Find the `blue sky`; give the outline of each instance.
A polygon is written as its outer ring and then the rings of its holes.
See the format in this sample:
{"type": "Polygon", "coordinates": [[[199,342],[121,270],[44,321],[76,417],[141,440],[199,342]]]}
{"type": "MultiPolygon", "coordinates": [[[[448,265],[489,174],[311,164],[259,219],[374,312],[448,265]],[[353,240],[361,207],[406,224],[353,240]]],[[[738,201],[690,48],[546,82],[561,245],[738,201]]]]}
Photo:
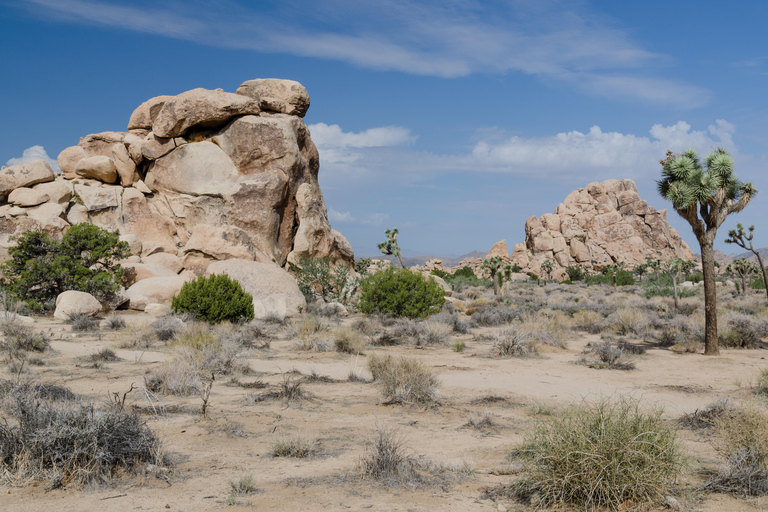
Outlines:
{"type": "MultiPolygon", "coordinates": [[[[134,108],[150,97],[202,87],[232,91],[247,79],[273,77],[299,80],[309,91],[312,105],[305,119],[321,154],[320,181],[333,227],[345,234],[358,255],[373,255],[385,229],[398,225],[403,253],[453,255],[489,249],[495,241],[523,242],[525,218],[552,211],[570,191],[595,180],[631,178],[637,182],[642,197],[658,209],[671,207],[654,192],[664,153],[694,147],[703,153],[722,145],[735,155],[738,175],[762,191],[745,211],[726,220],[715,246],[728,253],[735,250],[721,242],[736,222],[757,225],[756,244],[768,247],[768,178],[765,171],[768,160],[768,40],[765,36],[768,2],[658,1],[631,2],[522,0],[503,1],[293,0],[246,2],[221,0],[173,2],[82,0],[0,0],[0,58],[4,72],[0,87],[0,163],[8,164],[47,155],[52,159],[87,133],[124,129],[134,108]]],[[[671,211],[669,219],[695,251],[699,251],[689,226],[671,211]]]]}

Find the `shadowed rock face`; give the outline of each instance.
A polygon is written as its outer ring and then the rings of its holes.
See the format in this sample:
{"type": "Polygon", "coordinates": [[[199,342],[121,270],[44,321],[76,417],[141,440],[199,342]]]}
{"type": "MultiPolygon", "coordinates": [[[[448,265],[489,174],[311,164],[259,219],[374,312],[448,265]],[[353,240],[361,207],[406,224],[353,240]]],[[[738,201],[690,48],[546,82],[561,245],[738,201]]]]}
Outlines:
{"type": "Polygon", "coordinates": [[[553,213],[538,217],[532,216],[525,222],[526,243],[515,245],[511,258],[512,263],[517,263],[527,273],[541,274],[541,265],[544,260],[551,260],[556,265],[551,275],[557,279],[567,266],[579,266],[589,270],[599,270],[608,265],[623,262],[630,266],[647,262],[646,258],[667,260],[672,258],[695,259],[694,255],[675,229],[668,225],[665,210],[657,211],[639,197],[635,183],[627,179],[591,183],[585,187],[571,192],[553,213]]]}
{"type": "Polygon", "coordinates": [[[84,136],[77,145],[63,150],[58,159],[62,174],[56,177],[44,161],[4,168],[0,173],[0,246],[8,247],[9,237],[30,229],[40,229],[59,236],[74,222],[89,222],[140,239],[141,257],[167,252],[190,264],[187,269],[201,275],[212,261],[239,258],[284,266],[305,256],[330,258],[334,262],[352,264],[354,255],[347,240],[330,226],[318,180],[319,154],[302,119],[309,106],[309,97],[301,83],[287,80],[262,79],[246,81],[234,94],[218,90],[195,89],[175,96],[157,96],[139,105],[130,118],[127,132],[106,132],[84,136]],[[29,189],[14,194],[12,205],[6,197],[19,188],[29,189]],[[46,208],[44,198],[62,208],[46,208]]]}

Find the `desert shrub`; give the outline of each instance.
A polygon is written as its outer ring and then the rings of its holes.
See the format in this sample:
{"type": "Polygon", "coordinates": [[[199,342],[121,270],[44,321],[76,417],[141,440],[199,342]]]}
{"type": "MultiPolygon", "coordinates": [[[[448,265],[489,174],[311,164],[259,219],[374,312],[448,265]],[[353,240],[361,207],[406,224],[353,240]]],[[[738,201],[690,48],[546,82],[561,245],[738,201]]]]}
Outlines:
{"type": "MultiPolygon", "coordinates": [[[[347,303],[357,283],[351,283],[349,267],[344,264],[333,265],[329,258],[310,257],[302,256],[297,266],[291,263],[291,269],[295,276],[300,290],[309,304],[320,298],[329,301],[336,301],[347,303]]],[[[365,268],[366,275],[368,266],[366,263],[365,268]]],[[[367,263],[370,264],[370,258],[367,263]]]]}
{"type": "Polygon", "coordinates": [[[545,309],[539,311],[535,314],[531,313],[526,313],[522,315],[521,322],[521,326],[534,341],[556,347],[562,348],[566,348],[566,338],[570,325],[570,320],[568,316],[561,311],[545,309]]]}
{"type": "Polygon", "coordinates": [[[117,361],[120,359],[115,352],[115,351],[109,348],[104,348],[99,351],[89,356],[88,360],[95,363],[102,362],[112,362],[117,361]]]}
{"type": "Polygon", "coordinates": [[[436,392],[440,382],[430,369],[418,360],[405,357],[394,357],[390,355],[381,356],[374,354],[369,357],[368,365],[374,381],[380,384],[382,388],[382,393],[388,404],[399,403],[434,405],[438,403],[436,392]]]}
{"type": "Polygon", "coordinates": [[[453,332],[461,334],[466,334],[470,332],[470,323],[459,319],[458,313],[454,312],[450,313],[442,311],[437,314],[432,316],[431,319],[435,321],[450,325],[452,328],[453,332]]]}
{"type": "Polygon", "coordinates": [[[719,334],[719,342],[721,346],[728,348],[756,348],[765,334],[765,322],[748,315],[731,313],[725,318],[726,322],[726,329],[722,329],[719,334]]]}
{"type": "Polygon", "coordinates": [[[118,340],[118,346],[121,348],[127,348],[136,349],[134,348],[145,349],[151,347],[154,342],[157,341],[157,336],[154,330],[149,325],[143,324],[136,325],[130,325],[118,332],[117,336],[118,340]]]}
{"type": "Polygon", "coordinates": [[[674,426],[662,420],[662,409],[642,409],[637,401],[623,397],[613,401],[605,399],[593,403],[585,402],[571,407],[561,414],[551,416],[537,424],[520,453],[525,459],[528,476],[513,489],[519,497],[539,495],[539,505],[570,505],[587,509],[606,507],[615,510],[625,503],[662,503],[683,466],[683,460],[674,426]]]}
{"type": "Polygon", "coordinates": [[[577,311],[573,314],[573,325],[578,329],[594,334],[599,334],[605,327],[604,317],[599,313],[582,308],[577,311]]]}
{"type": "Polygon", "coordinates": [[[31,327],[25,325],[11,317],[8,319],[0,322],[0,328],[5,338],[3,344],[5,349],[11,351],[31,351],[44,352],[49,346],[49,337],[43,332],[34,332],[31,327]]]}
{"type": "Polygon", "coordinates": [[[692,413],[685,413],[677,422],[684,427],[695,430],[700,429],[707,429],[714,426],[715,421],[727,414],[731,414],[732,409],[728,399],[719,399],[702,409],[697,409],[692,413]]]}
{"type": "Polygon", "coordinates": [[[73,331],[80,331],[78,332],[97,330],[100,324],[100,319],[80,312],[70,313],[67,323],[71,324],[73,331]]]}
{"type": "Polygon", "coordinates": [[[609,340],[604,340],[599,342],[588,344],[577,363],[585,365],[591,368],[602,369],[607,369],[630,370],[636,367],[628,358],[622,345],[614,343],[609,340]]]}
{"type": "Polygon", "coordinates": [[[38,231],[29,231],[15,238],[16,245],[9,249],[10,258],[2,267],[4,284],[10,292],[20,299],[26,300],[33,309],[40,310],[46,302],[51,301],[65,290],[77,290],[89,293],[102,301],[108,300],[119,288],[124,272],[118,261],[131,255],[128,244],[120,241],[117,233],[110,232],[92,224],[83,223],[71,226],[60,241],[38,231]]]}
{"type": "Polygon", "coordinates": [[[628,335],[632,334],[638,336],[644,335],[649,326],[649,321],[644,312],[635,308],[620,308],[613,313],[607,318],[607,322],[615,329],[616,333],[623,335],[628,335]]]}
{"type": "Polygon", "coordinates": [[[184,325],[182,328],[171,341],[170,345],[176,347],[187,347],[199,351],[209,347],[218,348],[219,344],[219,340],[216,335],[215,331],[207,324],[203,322],[191,322],[184,325]]]}
{"type": "Polygon", "coordinates": [[[231,506],[237,504],[237,497],[247,496],[254,493],[259,492],[259,490],[256,485],[253,475],[247,473],[236,480],[229,480],[230,489],[230,493],[227,499],[226,503],[231,506]]]}
{"type": "Polygon", "coordinates": [[[492,305],[488,304],[479,308],[472,314],[472,322],[479,326],[497,326],[509,323],[520,318],[521,314],[520,308],[512,308],[501,305],[492,305]]]}
{"type": "Polygon", "coordinates": [[[707,489],[739,495],[768,495],[768,417],[757,405],[750,405],[738,410],[731,410],[712,420],[719,436],[715,444],[716,449],[726,460],[728,464],[705,485],[707,489]]]}
{"type": "Polygon", "coordinates": [[[414,273],[407,269],[400,269],[390,268],[374,274],[363,281],[359,305],[360,311],[367,314],[378,313],[415,318],[421,318],[438,312],[445,301],[443,288],[433,280],[424,278],[420,273],[414,273]]]}
{"type": "Polygon", "coordinates": [[[113,313],[107,319],[107,328],[111,330],[118,330],[126,328],[126,323],[124,319],[118,316],[113,313]]]}
{"type": "Polygon", "coordinates": [[[172,301],[172,309],[178,313],[189,313],[201,320],[214,324],[224,321],[249,321],[254,319],[253,297],[244,291],[239,283],[225,274],[213,274],[209,276],[201,276],[194,280],[185,283],[179,293],[172,301]]]}
{"type": "Polygon", "coordinates": [[[455,292],[460,292],[468,288],[475,287],[490,288],[492,285],[492,280],[485,278],[478,278],[471,267],[465,266],[452,274],[440,275],[452,288],[455,292]]]}
{"type": "Polygon", "coordinates": [[[465,426],[471,428],[482,431],[492,429],[496,427],[496,424],[494,419],[494,415],[488,412],[489,411],[485,411],[481,414],[471,413],[465,426]]]}
{"type": "Polygon", "coordinates": [[[0,424],[0,465],[5,480],[10,483],[19,483],[32,479],[46,481],[54,488],[71,483],[83,485],[96,481],[106,480],[115,475],[118,470],[138,468],[148,463],[157,463],[160,452],[160,442],[153,432],[135,415],[113,408],[100,409],[77,401],[55,401],[39,394],[33,386],[15,390],[9,414],[17,425],[0,424]]]}
{"type": "Polygon", "coordinates": [[[328,343],[324,338],[329,329],[329,323],[317,315],[301,315],[293,320],[291,326],[298,337],[300,342],[298,346],[302,350],[323,352],[328,350],[328,343]]]}
{"type": "Polygon", "coordinates": [[[432,320],[426,320],[418,325],[417,346],[436,345],[446,344],[450,341],[451,333],[453,329],[452,325],[438,321],[432,320]]]}
{"type": "Polygon", "coordinates": [[[171,341],[184,327],[184,322],[179,317],[172,315],[166,315],[155,320],[150,326],[159,341],[171,341]]]}
{"type": "Polygon", "coordinates": [[[306,438],[301,435],[290,437],[280,437],[272,444],[272,452],[275,457],[283,457],[306,458],[314,454],[317,450],[317,441],[306,438]]]}
{"type": "Polygon", "coordinates": [[[418,461],[406,454],[403,440],[394,431],[382,428],[378,428],[374,441],[367,454],[362,459],[359,464],[362,478],[375,480],[387,485],[394,486],[408,484],[412,485],[420,482],[421,479],[417,471],[418,461]]]}
{"type": "Polygon", "coordinates": [[[367,343],[364,337],[356,330],[350,327],[340,327],[331,332],[331,335],[335,342],[336,351],[352,354],[360,354],[365,348],[367,343]]]}
{"type": "Polygon", "coordinates": [[[578,266],[570,266],[565,269],[566,274],[568,275],[568,279],[573,282],[583,280],[585,277],[585,273],[583,268],[578,266]]]}
{"type": "Polygon", "coordinates": [[[499,328],[492,333],[491,337],[493,344],[492,355],[496,357],[530,357],[538,354],[538,347],[536,342],[530,334],[524,329],[518,325],[513,324],[499,328]]]}

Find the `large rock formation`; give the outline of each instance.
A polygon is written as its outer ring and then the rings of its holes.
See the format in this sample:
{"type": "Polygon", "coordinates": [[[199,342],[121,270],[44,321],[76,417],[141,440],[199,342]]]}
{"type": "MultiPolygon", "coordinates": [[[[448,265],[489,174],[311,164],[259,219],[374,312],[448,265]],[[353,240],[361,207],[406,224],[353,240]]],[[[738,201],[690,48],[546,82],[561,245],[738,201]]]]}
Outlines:
{"type": "Polygon", "coordinates": [[[57,176],[44,161],[2,168],[0,172],[0,246],[8,247],[10,237],[35,228],[59,236],[73,223],[87,222],[140,239],[141,257],[163,252],[177,257],[196,274],[204,273],[210,262],[238,258],[286,265],[304,256],[329,258],[335,262],[353,262],[353,252],[347,240],[330,226],[318,182],[319,154],[302,119],[310,100],[302,84],[289,80],[263,79],[244,82],[234,94],[218,90],[195,89],[175,96],[160,96],[144,102],[131,115],[126,132],[105,132],[82,137],[78,145],[64,149],[57,159],[63,174],[57,176]]]}
{"type": "Polygon", "coordinates": [[[578,266],[593,271],[618,262],[623,262],[630,266],[646,262],[646,258],[663,259],[681,258],[694,261],[694,255],[675,229],[668,225],[665,210],[656,210],[640,198],[635,183],[630,179],[589,183],[586,187],[571,192],[557,208],[554,214],[545,214],[538,218],[531,216],[525,224],[526,243],[515,245],[511,258],[512,263],[517,263],[527,273],[541,274],[541,263],[548,258],[556,265],[551,276],[558,279],[567,266],[578,266]]]}

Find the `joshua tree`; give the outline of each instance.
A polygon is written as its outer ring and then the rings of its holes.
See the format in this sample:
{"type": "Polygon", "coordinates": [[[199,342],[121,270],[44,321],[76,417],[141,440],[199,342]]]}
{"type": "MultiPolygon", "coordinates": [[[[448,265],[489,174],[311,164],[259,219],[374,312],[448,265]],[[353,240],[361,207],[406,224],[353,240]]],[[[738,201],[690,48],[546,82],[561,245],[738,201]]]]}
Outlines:
{"type": "Polygon", "coordinates": [[[398,228],[396,227],[391,230],[387,229],[385,233],[387,240],[376,245],[382,253],[386,255],[393,255],[397,257],[402,267],[406,268],[401,257],[401,251],[397,242],[398,228]]]}
{"type": "Polygon", "coordinates": [[[547,277],[547,279],[551,279],[551,274],[554,268],[554,264],[551,260],[547,259],[545,259],[541,264],[541,269],[546,273],[547,277]]]}
{"type": "Polygon", "coordinates": [[[680,258],[676,258],[665,262],[661,262],[661,268],[666,274],[670,276],[673,282],[674,302],[675,309],[678,310],[679,306],[678,283],[679,279],[685,275],[697,265],[694,261],[687,261],[680,258]]]}
{"type": "Polygon", "coordinates": [[[747,282],[747,277],[757,272],[755,264],[743,258],[738,258],[729,265],[726,270],[740,277],[741,283],[741,294],[746,295],[747,282]]]}
{"type": "Polygon", "coordinates": [[[680,156],[668,151],[665,159],[661,161],[662,167],[662,179],[658,181],[658,189],[661,196],[672,202],[675,211],[691,225],[701,249],[704,284],[705,308],[705,355],[719,355],[717,319],[716,289],[713,246],[718,229],[729,214],[741,211],[749,202],[756,192],[752,184],[739,181],[734,171],[734,160],[725,149],[718,149],[706,157],[706,170],[699,161],[697,153],[690,148],[680,156]]]}
{"type": "Polygon", "coordinates": [[[504,278],[509,279],[511,274],[512,268],[510,265],[503,265],[503,259],[499,256],[493,256],[493,257],[483,260],[482,264],[482,268],[488,269],[493,285],[494,291],[494,295],[498,295],[500,286],[503,282],[504,278]]]}
{"type": "Polygon", "coordinates": [[[766,287],[766,292],[768,295],[768,280],[766,277],[766,273],[765,266],[760,253],[759,250],[755,249],[752,242],[753,238],[754,226],[750,226],[748,230],[748,234],[744,232],[742,224],[738,222],[736,230],[730,230],[728,234],[729,236],[725,241],[726,243],[735,244],[751,252],[756,256],[759,267],[762,274],[763,283],[766,287]]]}

